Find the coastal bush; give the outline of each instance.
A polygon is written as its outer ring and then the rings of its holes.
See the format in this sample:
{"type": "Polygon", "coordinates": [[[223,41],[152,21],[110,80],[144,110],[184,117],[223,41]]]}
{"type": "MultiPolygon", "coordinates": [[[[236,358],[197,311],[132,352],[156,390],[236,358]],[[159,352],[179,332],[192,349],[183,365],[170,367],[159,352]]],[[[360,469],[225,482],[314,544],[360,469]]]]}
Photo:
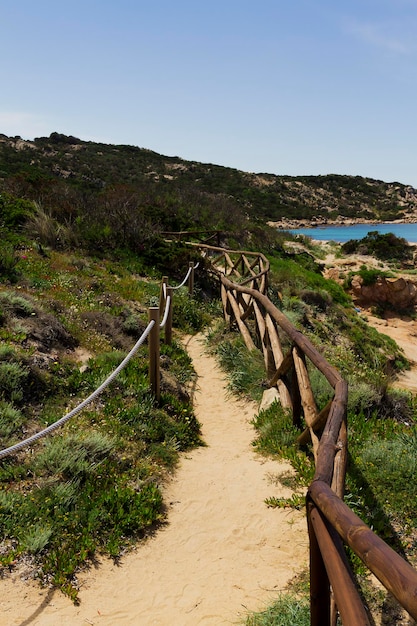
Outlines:
{"type": "Polygon", "coordinates": [[[350,240],[341,245],[342,251],[346,254],[352,254],[356,253],[374,256],[380,260],[389,261],[400,261],[402,262],[411,261],[413,257],[413,249],[404,238],[398,237],[392,233],[381,234],[376,231],[370,231],[365,237],[359,240],[350,240]]]}

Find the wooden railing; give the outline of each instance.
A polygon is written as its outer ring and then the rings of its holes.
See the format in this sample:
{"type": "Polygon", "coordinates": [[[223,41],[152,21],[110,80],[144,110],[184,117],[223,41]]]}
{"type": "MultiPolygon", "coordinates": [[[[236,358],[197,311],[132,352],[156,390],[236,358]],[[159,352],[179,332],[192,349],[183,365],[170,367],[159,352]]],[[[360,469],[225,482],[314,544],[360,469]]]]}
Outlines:
{"type": "Polygon", "coordinates": [[[205,245],[199,245],[208,269],[219,281],[225,317],[231,326],[237,326],[249,350],[260,348],[263,354],[270,387],[276,387],[282,407],[291,410],[294,424],[300,428],[299,443],[311,442],[315,460],[315,475],[306,495],[306,507],[310,546],[310,589],[312,626],[335,626],[339,614],[344,626],[355,626],[373,623],[363,602],[345,553],[345,546],[349,546],[411,616],[417,620],[417,572],[359,519],[343,501],[347,460],[347,432],[346,413],[348,394],[347,384],[338,371],[328,363],[307,338],[291,324],[285,316],[267,297],[269,262],[262,254],[242,251],[232,251],[205,245]],[[323,407],[317,406],[309,376],[308,361],[324,376],[333,389],[333,398],[323,407]]]}

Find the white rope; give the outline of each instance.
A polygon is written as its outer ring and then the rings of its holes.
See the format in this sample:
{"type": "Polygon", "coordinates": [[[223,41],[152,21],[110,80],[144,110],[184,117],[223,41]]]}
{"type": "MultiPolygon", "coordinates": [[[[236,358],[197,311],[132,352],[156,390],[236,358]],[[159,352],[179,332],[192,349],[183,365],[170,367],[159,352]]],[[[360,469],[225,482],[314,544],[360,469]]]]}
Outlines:
{"type": "Polygon", "coordinates": [[[127,355],[119,365],[97,389],[76,407],[56,422],[48,427],[32,436],[1,451],[0,452],[0,459],[5,457],[29,445],[55,430],[65,423],[71,418],[76,415],[82,410],[98,396],[102,393],[105,388],[114,380],[135,354],[139,348],[145,341],[156,321],[151,320],[142,335],[127,355]]]}
{"type": "Polygon", "coordinates": [[[172,288],[172,289],[176,290],[184,286],[188,279],[193,268],[190,267],[182,283],[177,286],[172,288]]]}
{"type": "Polygon", "coordinates": [[[160,324],[160,329],[162,329],[165,327],[168,317],[169,312],[171,305],[171,296],[168,296],[165,303],[165,310],[163,318],[160,324]]]}

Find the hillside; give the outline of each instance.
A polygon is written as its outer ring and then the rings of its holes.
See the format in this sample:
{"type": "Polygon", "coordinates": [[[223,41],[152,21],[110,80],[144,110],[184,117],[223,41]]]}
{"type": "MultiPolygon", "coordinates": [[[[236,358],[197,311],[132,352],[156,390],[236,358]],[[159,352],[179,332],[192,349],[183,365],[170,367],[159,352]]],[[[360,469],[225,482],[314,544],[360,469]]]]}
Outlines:
{"type": "Polygon", "coordinates": [[[11,138],[0,134],[0,188],[14,195],[40,201],[45,207],[55,208],[57,195],[66,207],[66,218],[73,218],[88,203],[108,200],[109,189],[116,185],[124,188],[125,200],[135,194],[132,206],[152,206],[153,211],[147,211],[147,218],[152,220],[157,207],[159,223],[163,229],[178,230],[188,228],[192,222],[196,228],[208,227],[224,229],[241,227],[242,216],[264,221],[278,221],[282,218],[335,220],[340,216],[351,219],[390,220],[400,219],[417,220],[417,189],[397,182],[388,183],[358,176],[327,175],[295,177],[262,173],[249,173],[213,164],[205,164],[161,155],[147,149],[125,145],[110,145],[80,140],[75,137],[53,133],[48,137],[41,137],[29,142],[18,137],[11,138]]]}

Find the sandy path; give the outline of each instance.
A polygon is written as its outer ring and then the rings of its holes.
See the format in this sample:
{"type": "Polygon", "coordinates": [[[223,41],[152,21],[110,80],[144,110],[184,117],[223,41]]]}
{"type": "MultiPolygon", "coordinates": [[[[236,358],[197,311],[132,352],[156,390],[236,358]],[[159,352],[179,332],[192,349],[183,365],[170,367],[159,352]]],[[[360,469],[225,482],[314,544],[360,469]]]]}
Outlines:
{"type": "Polygon", "coordinates": [[[406,389],[417,394],[417,321],[407,317],[396,317],[395,314],[386,314],[384,318],[373,317],[370,311],[365,311],[366,317],[369,324],[375,328],[381,333],[385,334],[395,340],[398,345],[402,348],[406,357],[410,362],[410,369],[398,374],[393,386],[403,389],[406,389]]]}
{"type": "Polygon", "coordinates": [[[289,510],[268,509],[264,503],[265,497],[290,494],[271,482],[270,477],[283,469],[282,464],[256,457],[251,446],[255,434],[249,423],[256,411],[255,405],[244,405],[226,396],[223,377],[212,358],[203,354],[203,347],[197,338],[191,338],[187,346],[199,378],[195,401],[196,410],[207,446],[185,454],[174,478],[165,489],[166,501],[169,505],[168,524],[152,538],[123,558],[119,567],[106,560],[97,568],[80,576],[80,606],[75,607],[60,592],[39,589],[16,578],[1,580],[0,626],[37,626],[118,625],[205,626],[236,623],[247,610],[261,609],[308,561],[306,525],[303,514],[289,510]]]}

